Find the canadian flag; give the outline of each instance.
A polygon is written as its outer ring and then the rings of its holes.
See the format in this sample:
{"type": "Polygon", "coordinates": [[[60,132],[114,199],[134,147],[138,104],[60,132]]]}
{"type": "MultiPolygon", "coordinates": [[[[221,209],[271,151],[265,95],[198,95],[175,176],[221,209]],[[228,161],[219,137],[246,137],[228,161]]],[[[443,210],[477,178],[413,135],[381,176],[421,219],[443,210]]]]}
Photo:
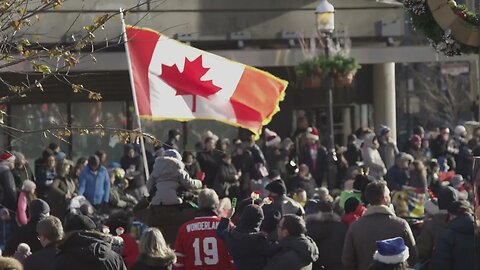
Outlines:
{"type": "Polygon", "coordinates": [[[283,100],[288,82],[275,77],[268,73],[195,48],[169,38],[157,32],[148,29],[126,26],[127,51],[130,61],[130,71],[140,117],[149,119],[158,120],[172,119],[182,121],[197,119],[206,119],[219,121],[248,129],[258,136],[263,125],[267,124],[279,109],[279,102],[283,100]]]}

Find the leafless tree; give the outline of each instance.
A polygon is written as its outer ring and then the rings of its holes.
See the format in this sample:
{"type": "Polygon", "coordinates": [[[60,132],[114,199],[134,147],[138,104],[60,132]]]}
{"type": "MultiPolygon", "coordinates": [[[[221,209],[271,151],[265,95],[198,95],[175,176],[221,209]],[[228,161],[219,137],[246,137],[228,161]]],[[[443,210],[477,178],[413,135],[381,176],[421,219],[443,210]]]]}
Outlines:
{"type": "Polygon", "coordinates": [[[473,98],[467,76],[457,75],[451,75],[441,74],[440,64],[428,65],[417,65],[416,69],[411,68],[410,73],[413,77],[415,84],[415,92],[420,100],[420,119],[423,124],[427,125],[431,124],[438,125],[454,126],[458,124],[462,115],[470,112],[472,102],[473,98]]]}
{"type": "MultiPolygon", "coordinates": [[[[0,72],[12,72],[19,73],[18,69],[13,69],[17,65],[30,66],[32,72],[21,71],[24,80],[7,81],[6,76],[0,76],[0,86],[9,90],[7,94],[0,97],[0,128],[7,132],[14,132],[18,134],[45,133],[64,141],[74,132],[104,136],[106,131],[112,136],[117,136],[124,142],[135,140],[142,134],[135,130],[114,129],[102,126],[82,127],[67,126],[62,123],[54,123],[47,129],[38,130],[18,129],[5,125],[3,121],[3,117],[8,117],[7,113],[3,108],[16,98],[24,97],[33,91],[44,91],[43,84],[48,80],[55,79],[69,86],[74,93],[86,94],[90,100],[97,101],[102,98],[100,93],[92,89],[86,89],[83,85],[72,83],[70,79],[70,70],[77,66],[80,62],[88,61],[93,65],[97,61],[94,56],[95,52],[106,49],[112,46],[117,46],[122,43],[122,34],[99,42],[94,35],[100,30],[105,30],[106,25],[112,18],[120,16],[121,11],[98,15],[89,24],[81,26],[81,31],[76,34],[74,39],[70,41],[60,40],[45,45],[28,34],[33,27],[42,23],[42,18],[46,14],[60,10],[65,3],[80,0],[0,0],[0,72]]],[[[129,12],[136,10],[143,6],[159,6],[166,0],[138,0],[138,2],[122,11],[123,15],[127,16],[129,12]]],[[[73,27],[78,28],[79,19],[83,12],[79,12],[73,21],[65,22],[66,27],[65,34],[69,33],[73,27]]],[[[157,141],[154,137],[147,134],[152,140],[157,141]]],[[[78,72],[75,76],[79,76],[78,72]]]]}

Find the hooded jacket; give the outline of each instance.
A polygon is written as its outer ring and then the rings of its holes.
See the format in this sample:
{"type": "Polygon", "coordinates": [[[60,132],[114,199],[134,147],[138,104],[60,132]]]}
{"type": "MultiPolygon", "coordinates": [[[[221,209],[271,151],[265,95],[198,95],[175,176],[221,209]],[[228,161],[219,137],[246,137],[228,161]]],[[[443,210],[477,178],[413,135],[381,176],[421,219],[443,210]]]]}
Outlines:
{"type": "Polygon", "coordinates": [[[382,205],[370,205],[364,215],[350,226],[346,236],[342,256],[342,261],[346,269],[367,270],[373,261],[373,256],[377,248],[376,241],[386,239],[397,237],[403,237],[405,245],[409,247],[410,252],[410,256],[408,261],[409,265],[415,265],[417,257],[416,244],[411,230],[407,222],[403,219],[396,216],[393,210],[386,206],[382,205]]]}
{"type": "Polygon", "coordinates": [[[194,189],[202,187],[202,182],[191,178],[189,174],[185,171],[183,162],[173,157],[158,157],[156,160],[151,174],[147,183],[148,190],[152,190],[155,185],[156,189],[156,192],[151,202],[154,205],[173,205],[182,204],[183,202],[181,198],[177,196],[177,189],[181,186],[188,190],[194,189]]]}
{"type": "Polygon", "coordinates": [[[147,256],[148,255],[141,254],[138,259],[135,263],[130,270],[170,270],[172,265],[176,261],[176,257],[174,253],[173,252],[169,252],[165,258],[155,258],[147,256]]]}
{"type": "Polygon", "coordinates": [[[386,167],[382,159],[378,150],[373,148],[373,139],[375,138],[375,134],[371,133],[366,135],[365,134],[364,143],[361,149],[362,153],[362,157],[365,165],[369,168],[369,174],[377,179],[382,179],[387,172],[386,167]]]}
{"type": "Polygon", "coordinates": [[[318,260],[313,263],[313,269],[321,269],[322,266],[329,270],[343,270],[341,259],[342,249],[346,234],[348,228],[346,224],[342,223],[339,216],[333,212],[331,213],[320,212],[312,215],[307,215],[306,220],[306,225],[308,234],[315,242],[321,252],[318,260]]]}
{"type": "Polygon", "coordinates": [[[455,270],[459,269],[466,270],[475,270],[475,255],[474,220],[472,215],[468,214],[464,214],[457,217],[448,223],[448,229],[443,232],[442,233],[433,252],[431,263],[432,269],[439,270],[455,270]]]}
{"type": "Polygon", "coordinates": [[[65,237],[58,245],[59,252],[55,258],[55,270],[81,270],[85,269],[94,270],[127,270],[121,256],[113,251],[109,242],[109,238],[97,232],[79,231],[74,231],[65,237]]]}
{"type": "Polygon", "coordinates": [[[278,245],[270,243],[267,239],[266,235],[259,231],[258,228],[248,229],[244,230],[241,226],[229,228],[230,219],[222,218],[217,228],[217,235],[223,240],[226,245],[228,250],[234,261],[235,267],[236,270],[261,270],[267,264],[267,258],[275,253],[279,249],[278,245]]]}
{"type": "Polygon", "coordinates": [[[310,237],[303,235],[297,237],[289,236],[279,242],[281,247],[280,251],[271,258],[268,263],[264,270],[312,270],[312,263],[318,260],[319,256],[319,251],[317,246],[314,241],[310,237]]]}

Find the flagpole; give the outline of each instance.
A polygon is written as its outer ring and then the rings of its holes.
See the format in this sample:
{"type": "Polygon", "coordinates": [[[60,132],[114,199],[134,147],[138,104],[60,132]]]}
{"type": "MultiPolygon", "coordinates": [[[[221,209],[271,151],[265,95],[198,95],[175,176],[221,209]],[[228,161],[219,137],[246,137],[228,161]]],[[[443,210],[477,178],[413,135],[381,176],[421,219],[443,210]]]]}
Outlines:
{"type": "Polygon", "coordinates": [[[131,61],[129,51],[127,44],[128,41],[126,31],[126,26],[123,13],[124,9],[120,7],[120,13],[122,24],[122,28],[124,40],[125,51],[126,53],[130,79],[135,111],[136,113],[137,124],[141,134],[140,139],[141,150],[143,158],[144,168],[146,179],[144,180],[148,181],[149,175],[150,175],[144,140],[138,105],[135,89],[133,74],[131,68],[131,61]]]}

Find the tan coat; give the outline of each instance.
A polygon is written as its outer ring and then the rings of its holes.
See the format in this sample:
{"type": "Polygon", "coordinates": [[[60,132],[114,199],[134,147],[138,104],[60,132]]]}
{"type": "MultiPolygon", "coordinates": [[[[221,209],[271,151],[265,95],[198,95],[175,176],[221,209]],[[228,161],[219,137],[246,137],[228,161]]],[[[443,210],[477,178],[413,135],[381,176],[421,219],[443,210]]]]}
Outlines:
{"type": "Polygon", "coordinates": [[[411,229],[406,221],[396,216],[394,212],[386,206],[380,205],[378,206],[369,206],[364,216],[352,224],[348,230],[343,250],[342,261],[344,265],[347,269],[362,270],[367,270],[373,261],[373,256],[376,250],[376,241],[386,239],[397,237],[402,237],[410,250],[410,257],[408,261],[409,265],[414,265],[417,259],[417,254],[415,241],[411,229]]]}

